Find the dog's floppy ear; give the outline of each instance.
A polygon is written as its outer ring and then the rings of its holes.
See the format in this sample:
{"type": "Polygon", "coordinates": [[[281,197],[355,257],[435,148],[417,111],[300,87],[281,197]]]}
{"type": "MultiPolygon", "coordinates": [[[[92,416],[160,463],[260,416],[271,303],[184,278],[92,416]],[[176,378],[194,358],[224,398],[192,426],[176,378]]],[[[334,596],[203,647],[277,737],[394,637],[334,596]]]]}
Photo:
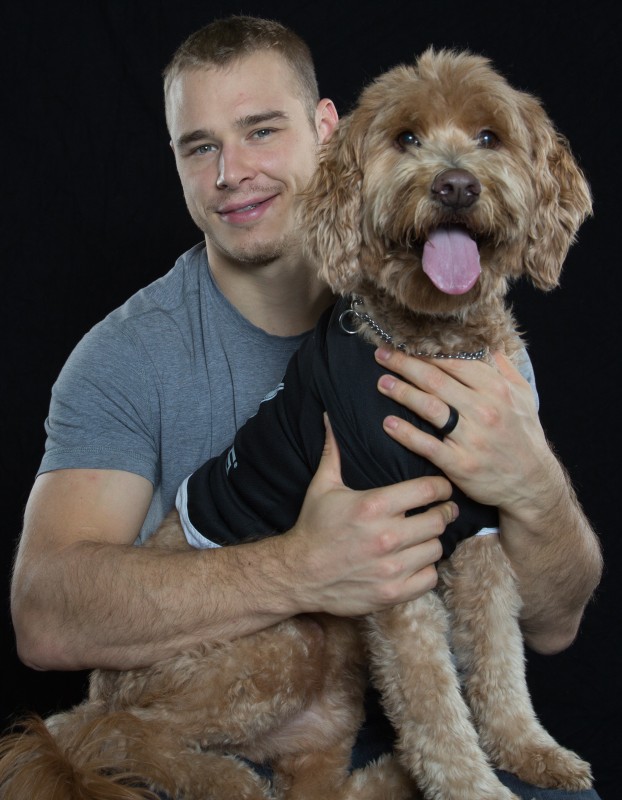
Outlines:
{"type": "Polygon", "coordinates": [[[357,267],[361,243],[361,217],[362,211],[361,188],[363,177],[361,166],[364,133],[355,112],[349,116],[342,118],[328,143],[323,146],[317,170],[303,196],[299,213],[303,234],[303,247],[310,258],[317,263],[320,276],[337,292],[345,293],[352,289],[352,283],[358,271],[357,267]]]}
{"type": "Polygon", "coordinates": [[[590,189],[570,150],[568,142],[553,126],[540,105],[534,98],[530,98],[526,122],[532,132],[532,158],[535,168],[536,207],[529,235],[531,242],[528,248],[525,267],[528,275],[538,288],[548,290],[558,285],[563,262],[581,224],[591,212],[592,206],[590,189]]]}

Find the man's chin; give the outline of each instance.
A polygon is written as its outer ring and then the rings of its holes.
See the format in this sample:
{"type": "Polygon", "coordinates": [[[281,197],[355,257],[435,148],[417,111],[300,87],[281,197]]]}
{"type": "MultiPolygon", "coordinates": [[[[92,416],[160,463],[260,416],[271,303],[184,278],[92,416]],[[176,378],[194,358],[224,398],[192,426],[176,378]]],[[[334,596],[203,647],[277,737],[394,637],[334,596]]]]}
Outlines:
{"type": "Polygon", "coordinates": [[[251,251],[243,251],[238,253],[230,254],[230,259],[249,266],[263,266],[271,264],[280,259],[283,255],[283,250],[274,248],[265,250],[251,251]]]}
{"type": "Polygon", "coordinates": [[[231,246],[224,246],[223,242],[213,241],[207,233],[208,249],[208,254],[210,241],[214,250],[219,251],[228,261],[250,266],[262,266],[269,265],[291,254],[297,246],[293,237],[285,237],[281,240],[268,242],[250,242],[235,247],[231,246]]]}

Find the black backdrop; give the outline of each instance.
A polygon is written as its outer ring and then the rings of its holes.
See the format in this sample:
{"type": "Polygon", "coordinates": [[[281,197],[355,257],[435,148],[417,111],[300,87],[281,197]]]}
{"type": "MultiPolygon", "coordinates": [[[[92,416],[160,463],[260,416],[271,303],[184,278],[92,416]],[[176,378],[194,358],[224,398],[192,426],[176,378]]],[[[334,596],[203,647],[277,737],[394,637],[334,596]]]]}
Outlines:
{"type": "Polygon", "coordinates": [[[219,2],[140,0],[11,3],[5,1],[1,10],[3,112],[1,251],[3,294],[2,480],[6,493],[2,550],[2,724],[25,710],[49,711],[79,701],[85,688],[85,674],[36,673],[18,664],[8,612],[8,576],[23,509],[43,447],[43,426],[51,385],[73,345],[86,330],[131,293],[168,270],[178,255],[201,238],[186,214],[163,121],[160,71],[184,36],[216,16],[242,12],[278,18],[306,37],[316,57],[321,89],[344,113],[364,83],[383,69],[410,58],[428,45],[466,47],[489,56],[514,84],[540,96],[560,129],[567,135],[594,189],[596,215],[584,225],[567,262],[561,288],[545,296],[522,284],[512,292],[516,313],[527,334],[539,384],[543,424],[573,479],[585,509],[602,538],[608,568],[574,647],[552,658],[529,654],[529,676],[538,712],[554,735],[592,761],[603,800],[617,800],[614,782],[620,778],[620,668],[621,596],[617,571],[622,565],[616,494],[620,432],[615,409],[620,407],[620,261],[613,241],[619,222],[618,176],[620,79],[618,49],[622,31],[619,7],[609,3],[521,2],[386,1],[375,4],[279,0],[219,2]]]}

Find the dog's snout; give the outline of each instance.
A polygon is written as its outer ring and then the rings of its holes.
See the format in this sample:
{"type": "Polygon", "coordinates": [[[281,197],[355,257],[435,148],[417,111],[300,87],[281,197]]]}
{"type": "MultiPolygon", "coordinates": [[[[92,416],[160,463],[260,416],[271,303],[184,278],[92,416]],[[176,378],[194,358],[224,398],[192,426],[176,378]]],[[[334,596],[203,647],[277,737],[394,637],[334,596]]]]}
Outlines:
{"type": "Polygon", "coordinates": [[[465,169],[446,169],[437,175],[432,184],[431,193],[446,206],[457,209],[470,207],[478,198],[481,192],[481,185],[478,179],[465,169]]]}

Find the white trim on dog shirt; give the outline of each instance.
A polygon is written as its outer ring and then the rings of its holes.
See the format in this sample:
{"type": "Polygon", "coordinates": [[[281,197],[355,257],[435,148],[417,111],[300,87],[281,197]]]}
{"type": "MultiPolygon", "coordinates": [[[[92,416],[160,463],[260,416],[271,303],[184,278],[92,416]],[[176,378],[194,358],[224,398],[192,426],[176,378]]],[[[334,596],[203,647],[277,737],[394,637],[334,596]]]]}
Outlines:
{"type": "Polygon", "coordinates": [[[188,515],[187,508],[187,488],[188,478],[186,478],[179,488],[176,497],[176,507],[179,514],[182,527],[184,534],[189,545],[196,549],[201,549],[218,548],[222,546],[208,539],[199,532],[193,525],[188,515]]]}

